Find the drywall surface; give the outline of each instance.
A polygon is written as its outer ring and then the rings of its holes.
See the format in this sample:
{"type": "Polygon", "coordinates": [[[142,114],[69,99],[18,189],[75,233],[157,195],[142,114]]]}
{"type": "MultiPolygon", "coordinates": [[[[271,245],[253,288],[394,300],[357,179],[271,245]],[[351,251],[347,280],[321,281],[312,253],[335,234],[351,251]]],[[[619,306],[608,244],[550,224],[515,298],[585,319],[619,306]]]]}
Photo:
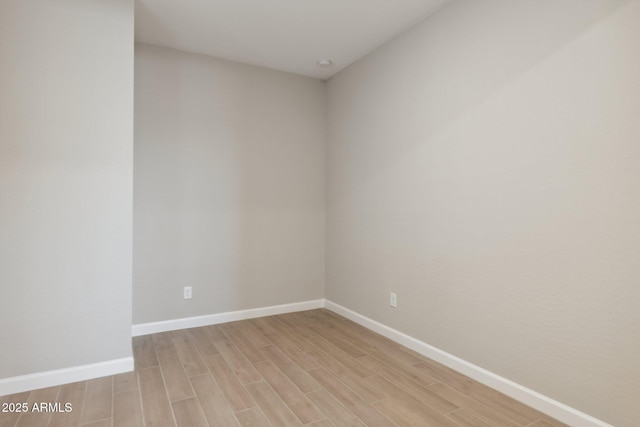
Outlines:
{"type": "Polygon", "coordinates": [[[129,0],[96,0],[30,1],[8,0],[0,2],[0,326],[0,378],[4,378],[131,357],[132,191],[133,155],[133,2],[129,0]]]}
{"type": "Polygon", "coordinates": [[[409,32],[382,47],[329,80],[327,96],[327,271],[326,298],[616,426],[635,426],[640,419],[639,392],[640,376],[640,264],[640,143],[640,55],[640,1],[472,1],[453,2],[409,32]],[[398,293],[397,309],[389,307],[389,292],[398,293]]]}
{"type": "Polygon", "coordinates": [[[134,324],[226,312],[322,298],[324,294],[324,83],[318,80],[144,44],[137,44],[135,78],[134,277],[134,324]],[[183,300],[183,286],[193,286],[193,299],[183,300]]]}

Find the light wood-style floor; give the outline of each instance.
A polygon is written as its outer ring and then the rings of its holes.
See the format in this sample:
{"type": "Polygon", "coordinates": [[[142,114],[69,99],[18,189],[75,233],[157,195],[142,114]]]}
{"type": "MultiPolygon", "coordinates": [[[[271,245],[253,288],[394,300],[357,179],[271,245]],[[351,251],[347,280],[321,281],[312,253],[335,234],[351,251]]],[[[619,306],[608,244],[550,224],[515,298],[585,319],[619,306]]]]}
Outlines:
{"type": "Polygon", "coordinates": [[[136,368],[135,372],[1,397],[0,402],[50,402],[72,403],[73,411],[66,413],[0,413],[0,427],[28,426],[57,427],[80,426],[104,427],[143,426],[184,426],[188,427],[261,426],[279,427],[290,426],[417,426],[452,427],[473,426],[536,427],[565,426],[551,418],[335,314],[326,310],[307,311],[133,338],[133,345],[136,368]]]}

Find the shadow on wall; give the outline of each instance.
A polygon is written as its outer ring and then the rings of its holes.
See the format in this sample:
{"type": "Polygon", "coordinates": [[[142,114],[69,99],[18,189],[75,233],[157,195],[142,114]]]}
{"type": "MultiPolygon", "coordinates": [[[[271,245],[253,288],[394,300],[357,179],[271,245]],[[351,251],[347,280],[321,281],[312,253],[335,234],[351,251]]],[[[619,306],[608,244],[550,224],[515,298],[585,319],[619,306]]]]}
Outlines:
{"type": "MultiPolygon", "coordinates": [[[[376,91],[358,91],[351,108],[367,112],[369,121],[368,131],[371,138],[369,160],[375,160],[367,164],[374,173],[366,175],[367,169],[360,168],[363,182],[370,182],[371,187],[378,187],[375,180],[379,175],[379,168],[392,168],[396,158],[403,159],[413,157],[407,151],[424,149],[424,142],[436,136],[512,83],[598,24],[631,0],[591,1],[571,0],[540,2],[533,0],[512,2],[499,0],[475,1],[464,0],[451,2],[437,13],[437,19],[431,18],[352,65],[350,74],[363,81],[357,82],[345,77],[333,83],[336,93],[341,83],[355,87],[378,87],[376,91]],[[392,75],[386,72],[358,74],[363,67],[384,70],[392,70],[392,75]],[[446,27],[462,27],[465,31],[446,31],[446,27]],[[379,143],[393,139],[394,145],[379,143]],[[391,121],[400,125],[392,127],[388,126],[391,121]],[[394,85],[389,85],[390,76],[394,85]]],[[[335,122],[349,117],[337,109],[329,112],[335,122]]]]}

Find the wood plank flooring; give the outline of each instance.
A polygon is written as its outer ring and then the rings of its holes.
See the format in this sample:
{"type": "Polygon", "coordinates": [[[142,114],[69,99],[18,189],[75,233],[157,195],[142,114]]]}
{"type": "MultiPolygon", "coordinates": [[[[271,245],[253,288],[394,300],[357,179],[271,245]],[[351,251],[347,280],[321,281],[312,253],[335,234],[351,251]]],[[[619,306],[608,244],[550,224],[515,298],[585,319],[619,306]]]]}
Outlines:
{"type": "Polygon", "coordinates": [[[132,339],[136,367],[135,372],[0,397],[0,404],[26,402],[31,410],[34,403],[71,403],[73,410],[69,412],[0,413],[0,427],[138,427],[182,426],[187,427],[263,426],[272,427],[303,426],[328,427],[357,426],[508,427],[565,426],[559,422],[502,394],[393,342],[327,310],[321,309],[138,337],[132,339]]]}

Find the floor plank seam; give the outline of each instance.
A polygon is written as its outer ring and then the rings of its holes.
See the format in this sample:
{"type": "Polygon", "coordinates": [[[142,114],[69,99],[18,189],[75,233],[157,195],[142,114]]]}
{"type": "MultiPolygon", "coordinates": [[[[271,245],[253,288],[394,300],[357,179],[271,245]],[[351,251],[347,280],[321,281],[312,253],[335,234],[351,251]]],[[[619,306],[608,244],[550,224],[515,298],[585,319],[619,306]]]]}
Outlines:
{"type": "Polygon", "coordinates": [[[275,427],[286,425],[322,426],[353,425],[370,427],[407,425],[449,427],[473,426],[532,427],[560,427],[565,425],[509,397],[327,310],[312,310],[137,337],[133,340],[135,367],[133,373],[80,382],[70,389],[62,386],[16,394],[13,399],[33,401],[74,400],[73,416],[15,414],[7,421],[7,427],[45,426],[58,427],[66,421],[68,427],[81,427],[85,424],[118,427],[123,424],[147,427],[156,421],[162,426],[195,423],[199,426],[219,427],[247,423],[275,427]]]}

